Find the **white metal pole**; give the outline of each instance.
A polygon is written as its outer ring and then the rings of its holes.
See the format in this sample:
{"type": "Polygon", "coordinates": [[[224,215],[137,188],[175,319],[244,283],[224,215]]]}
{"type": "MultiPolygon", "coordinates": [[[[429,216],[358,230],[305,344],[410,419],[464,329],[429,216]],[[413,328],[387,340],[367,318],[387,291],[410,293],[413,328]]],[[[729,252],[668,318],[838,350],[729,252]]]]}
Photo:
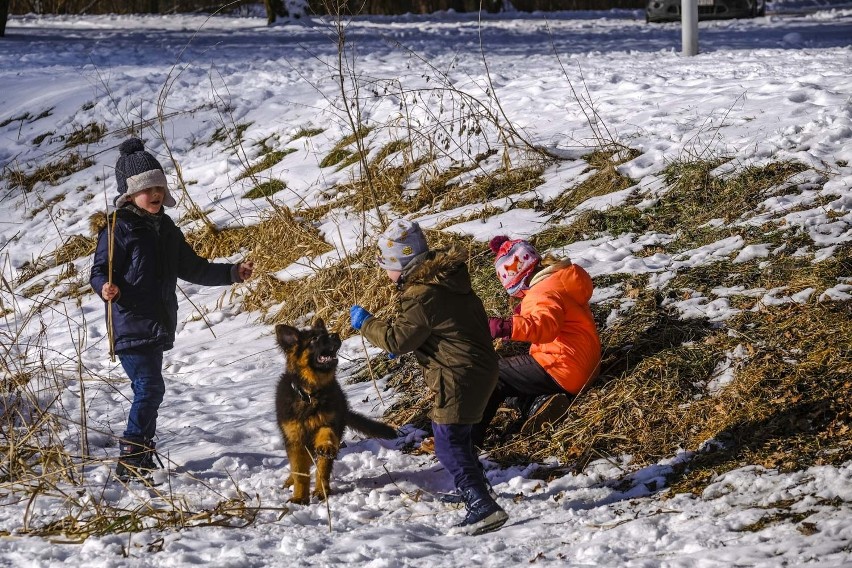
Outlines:
{"type": "Polygon", "coordinates": [[[682,54],[685,56],[695,56],[698,52],[698,0],[681,0],[682,39],[682,54]]]}

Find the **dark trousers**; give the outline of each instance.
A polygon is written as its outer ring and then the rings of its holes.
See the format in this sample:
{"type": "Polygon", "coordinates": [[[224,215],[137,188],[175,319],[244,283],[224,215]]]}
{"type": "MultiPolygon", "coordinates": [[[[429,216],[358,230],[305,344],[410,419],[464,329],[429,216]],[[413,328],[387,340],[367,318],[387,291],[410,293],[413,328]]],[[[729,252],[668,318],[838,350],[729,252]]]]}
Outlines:
{"type": "Polygon", "coordinates": [[[452,475],[455,486],[460,492],[473,487],[478,487],[485,491],[488,486],[480,463],[472,442],[471,433],[473,425],[465,424],[440,424],[433,422],[432,424],[435,447],[435,455],[443,467],[452,475]]]}
{"type": "Polygon", "coordinates": [[[124,370],[131,382],[131,387],[134,395],[123,437],[132,441],[152,440],[156,432],[156,423],[158,415],[158,409],[164,397],[165,387],[162,371],[163,355],[163,349],[158,347],[148,347],[121,351],[117,354],[124,370]]]}
{"type": "Polygon", "coordinates": [[[472,438],[475,446],[482,447],[487,428],[494,417],[500,405],[508,398],[513,397],[517,398],[517,406],[524,415],[536,398],[543,395],[562,394],[567,393],[562,388],[530,354],[503,358],[499,359],[498,378],[498,383],[485,408],[481,422],[473,427],[472,438]]]}

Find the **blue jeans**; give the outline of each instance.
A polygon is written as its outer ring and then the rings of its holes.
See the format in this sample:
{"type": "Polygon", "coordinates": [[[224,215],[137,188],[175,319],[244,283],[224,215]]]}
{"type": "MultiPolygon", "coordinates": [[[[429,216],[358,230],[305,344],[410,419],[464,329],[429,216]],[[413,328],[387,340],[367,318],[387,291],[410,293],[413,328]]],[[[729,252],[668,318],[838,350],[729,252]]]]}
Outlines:
{"type": "Polygon", "coordinates": [[[483,489],[487,489],[487,482],[484,475],[482,466],[474,449],[471,436],[473,425],[467,424],[439,424],[432,422],[435,447],[435,454],[441,464],[453,477],[455,487],[460,491],[477,486],[483,489]]]}
{"type": "Polygon", "coordinates": [[[156,422],[158,414],[158,409],[164,397],[165,387],[162,371],[163,351],[162,347],[147,347],[122,351],[117,354],[122,366],[131,382],[131,386],[134,396],[130,409],[127,426],[122,437],[133,441],[152,440],[156,432],[156,422]]]}

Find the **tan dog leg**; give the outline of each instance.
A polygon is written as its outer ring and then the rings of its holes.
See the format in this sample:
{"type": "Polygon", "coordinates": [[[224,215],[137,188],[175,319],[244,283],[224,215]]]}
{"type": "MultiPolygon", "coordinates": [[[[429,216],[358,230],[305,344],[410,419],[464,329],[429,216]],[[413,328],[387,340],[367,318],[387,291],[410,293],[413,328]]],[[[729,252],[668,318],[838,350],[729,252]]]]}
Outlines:
{"type": "Polygon", "coordinates": [[[316,476],[316,481],[314,493],[320,500],[324,500],[331,494],[330,481],[334,459],[335,459],[339,450],[339,445],[340,441],[330,428],[322,428],[317,433],[315,439],[316,459],[317,463],[316,476]]]}
{"type": "Polygon", "coordinates": [[[292,482],[293,488],[293,495],[290,499],[290,502],[301,504],[308,504],[310,500],[309,492],[310,488],[310,470],[311,460],[306,448],[302,447],[289,448],[288,446],[287,451],[290,464],[290,475],[288,480],[292,482]]]}

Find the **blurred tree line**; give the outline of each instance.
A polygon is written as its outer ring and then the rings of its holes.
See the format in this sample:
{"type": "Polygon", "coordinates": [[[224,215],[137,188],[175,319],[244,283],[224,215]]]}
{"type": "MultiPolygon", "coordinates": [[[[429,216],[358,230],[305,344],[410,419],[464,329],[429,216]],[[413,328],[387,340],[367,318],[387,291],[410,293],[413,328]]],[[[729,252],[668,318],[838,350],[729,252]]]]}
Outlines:
{"type": "MultiPolygon", "coordinates": [[[[225,12],[234,12],[253,4],[282,16],[287,13],[285,0],[214,2],[202,0],[0,0],[0,11],[5,3],[11,14],[98,14],[105,13],[128,14],[160,14],[216,11],[226,5],[225,12]]],[[[389,15],[410,13],[423,14],[439,11],[452,10],[459,12],[477,12],[480,8],[480,0],[303,0],[307,13],[320,15],[327,14],[340,6],[342,13],[389,15]]],[[[620,8],[635,9],[644,7],[644,0],[481,0],[482,9],[488,12],[501,12],[508,8],[526,12],[530,11],[583,10],[620,8]]]]}

